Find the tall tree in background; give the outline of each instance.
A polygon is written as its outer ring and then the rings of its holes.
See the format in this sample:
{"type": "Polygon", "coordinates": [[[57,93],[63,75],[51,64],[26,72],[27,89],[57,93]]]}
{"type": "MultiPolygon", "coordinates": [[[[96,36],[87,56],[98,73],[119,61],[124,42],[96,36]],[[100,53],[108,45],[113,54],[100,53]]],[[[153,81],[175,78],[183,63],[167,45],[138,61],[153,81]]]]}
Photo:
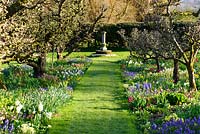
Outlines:
{"type": "Polygon", "coordinates": [[[145,16],[150,12],[151,6],[151,0],[133,0],[133,4],[136,8],[136,21],[142,22],[143,21],[144,21],[145,16]]]}
{"type": "Polygon", "coordinates": [[[104,23],[115,23],[128,22],[135,21],[135,7],[133,5],[131,0],[88,0],[89,2],[89,8],[90,14],[89,18],[90,20],[95,17],[92,16],[96,16],[101,8],[103,7],[107,9],[105,13],[105,18],[101,21],[104,23]]]}

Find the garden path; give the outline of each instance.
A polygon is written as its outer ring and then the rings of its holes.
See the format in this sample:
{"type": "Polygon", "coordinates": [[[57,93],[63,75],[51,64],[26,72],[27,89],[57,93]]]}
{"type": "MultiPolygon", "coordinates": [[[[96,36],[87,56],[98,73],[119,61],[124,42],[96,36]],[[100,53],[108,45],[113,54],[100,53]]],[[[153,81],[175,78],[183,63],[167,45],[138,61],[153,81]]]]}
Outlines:
{"type": "Polygon", "coordinates": [[[71,102],[66,106],[59,110],[57,116],[53,118],[51,123],[52,127],[50,130],[50,134],[138,134],[135,127],[133,122],[134,120],[127,109],[127,100],[124,100],[122,86],[120,70],[119,65],[116,58],[106,58],[100,57],[102,58],[94,58],[94,62],[87,72],[81,80],[81,81],[77,86],[73,94],[73,98],[71,102]]]}

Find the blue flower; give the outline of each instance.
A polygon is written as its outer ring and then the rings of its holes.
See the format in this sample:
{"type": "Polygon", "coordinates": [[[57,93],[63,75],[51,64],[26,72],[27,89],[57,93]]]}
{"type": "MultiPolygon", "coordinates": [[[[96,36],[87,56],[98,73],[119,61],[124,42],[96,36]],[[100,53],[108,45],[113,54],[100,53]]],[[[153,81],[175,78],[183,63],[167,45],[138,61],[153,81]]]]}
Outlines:
{"type": "Polygon", "coordinates": [[[180,128],[176,130],[173,132],[176,134],[182,134],[182,128],[180,128]]]}
{"type": "Polygon", "coordinates": [[[157,129],[157,126],[154,122],[153,125],[150,127],[154,130],[157,129]]]}
{"type": "Polygon", "coordinates": [[[151,83],[147,83],[150,90],[152,87],[151,83]]]}
{"type": "Polygon", "coordinates": [[[149,84],[150,83],[144,83],[143,86],[143,88],[147,90],[150,89],[149,84]]]}
{"type": "Polygon", "coordinates": [[[179,134],[192,134],[199,133],[200,124],[198,124],[198,122],[200,119],[200,117],[198,117],[198,120],[195,116],[193,119],[189,118],[190,119],[185,119],[185,121],[181,119],[177,120],[171,120],[166,122],[159,126],[155,126],[154,123],[151,128],[153,131],[153,132],[166,134],[170,133],[179,134]]]}
{"type": "Polygon", "coordinates": [[[140,89],[140,84],[138,83],[135,84],[136,88],[136,89],[140,89]]]}
{"type": "Polygon", "coordinates": [[[2,122],[4,122],[4,125],[8,125],[9,124],[9,120],[7,119],[6,119],[2,122]]]}
{"type": "Polygon", "coordinates": [[[47,88],[38,88],[42,91],[47,91],[49,89],[47,88]]]}
{"type": "Polygon", "coordinates": [[[8,131],[11,132],[14,130],[14,125],[15,124],[11,123],[8,128],[8,131]]]}
{"type": "Polygon", "coordinates": [[[67,90],[73,91],[73,87],[71,86],[67,86],[67,90]]]}
{"type": "Polygon", "coordinates": [[[137,72],[132,72],[126,71],[125,74],[126,75],[130,77],[135,77],[136,73],[137,72]]]}

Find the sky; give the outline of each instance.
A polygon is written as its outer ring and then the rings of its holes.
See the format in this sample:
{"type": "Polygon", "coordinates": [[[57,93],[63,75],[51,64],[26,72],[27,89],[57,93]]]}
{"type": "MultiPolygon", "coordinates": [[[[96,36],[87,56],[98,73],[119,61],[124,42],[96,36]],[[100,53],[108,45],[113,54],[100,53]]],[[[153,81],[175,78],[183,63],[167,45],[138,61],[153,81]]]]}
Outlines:
{"type": "Polygon", "coordinates": [[[178,8],[182,9],[183,10],[198,10],[200,7],[200,0],[182,0],[181,3],[181,4],[178,8]]]}

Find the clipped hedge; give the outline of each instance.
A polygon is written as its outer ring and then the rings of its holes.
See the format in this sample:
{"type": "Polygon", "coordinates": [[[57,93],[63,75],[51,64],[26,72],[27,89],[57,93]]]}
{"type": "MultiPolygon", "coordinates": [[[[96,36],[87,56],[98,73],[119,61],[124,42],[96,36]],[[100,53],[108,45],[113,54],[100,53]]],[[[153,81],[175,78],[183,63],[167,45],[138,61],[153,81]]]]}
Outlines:
{"type": "Polygon", "coordinates": [[[146,27],[144,23],[119,23],[117,24],[107,24],[99,25],[98,31],[93,34],[93,36],[95,40],[94,45],[96,46],[100,46],[101,41],[102,37],[102,31],[106,31],[107,32],[106,37],[106,43],[108,44],[108,48],[125,48],[125,44],[123,40],[119,34],[116,32],[122,29],[124,29],[128,35],[129,34],[130,34],[133,28],[143,29],[145,28],[149,28],[147,27],[146,27]]]}
{"type": "MultiPolygon", "coordinates": [[[[127,23],[109,24],[103,24],[98,26],[98,30],[93,34],[94,41],[87,44],[91,48],[97,48],[101,47],[102,33],[102,31],[106,31],[107,32],[106,37],[106,43],[108,44],[108,48],[114,49],[117,48],[126,48],[125,43],[121,37],[117,32],[122,29],[123,29],[127,32],[125,33],[128,37],[129,36],[133,28],[138,28],[140,30],[145,30],[143,29],[151,30],[155,30],[157,28],[155,23],[134,22],[136,23],[127,23]]],[[[187,27],[193,24],[194,23],[184,22],[178,22],[174,24],[174,29],[177,29],[181,27],[187,27]]]]}

